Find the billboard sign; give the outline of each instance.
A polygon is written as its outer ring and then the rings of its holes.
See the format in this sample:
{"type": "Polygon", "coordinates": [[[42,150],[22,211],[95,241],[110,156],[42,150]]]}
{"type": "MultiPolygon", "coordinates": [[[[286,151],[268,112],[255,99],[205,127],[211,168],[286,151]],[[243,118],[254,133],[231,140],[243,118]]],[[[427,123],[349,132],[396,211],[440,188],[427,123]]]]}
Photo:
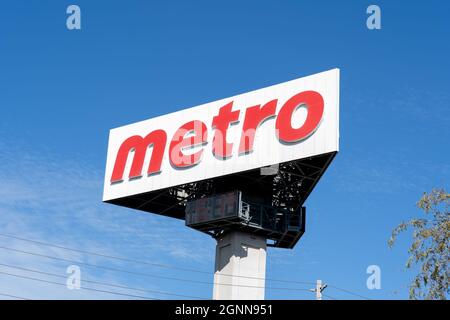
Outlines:
{"type": "Polygon", "coordinates": [[[103,201],[109,201],[203,180],[209,179],[327,153],[339,151],[339,68],[328,71],[290,81],[153,118],[110,130],[104,185],[103,201]]]}

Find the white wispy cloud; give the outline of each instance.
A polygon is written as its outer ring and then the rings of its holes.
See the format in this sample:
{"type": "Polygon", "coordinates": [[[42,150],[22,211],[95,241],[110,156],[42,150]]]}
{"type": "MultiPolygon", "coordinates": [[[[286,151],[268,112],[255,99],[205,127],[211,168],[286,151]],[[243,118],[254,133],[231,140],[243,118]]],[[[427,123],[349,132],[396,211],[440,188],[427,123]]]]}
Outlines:
{"type": "MultiPolygon", "coordinates": [[[[182,227],[184,222],[101,203],[103,173],[79,161],[65,159],[53,154],[40,154],[24,147],[20,149],[0,141],[0,233],[19,236],[25,238],[113,256],[122,256],[157,263],[179,265],[196,265],[206,269],[212,260],[211,249],[214,245],[212,240],[205,242],[206,236],[182,227]]],[[[61,286],[47,284],[0,274],[0,293],[4,291],[16,295],[34,299],[67,299],[78,298],[89,299],[128,298],[95,292],[71,290],[61,286]]],[[[0,236],[0,246],[87,263],[126,268],[140,272],[147,269],[142,266],[127,264],[123,262],[31,243],[0,236]]],[[[70,263],[0,249],[0,262],[62,275],[70,263]]],[[[139,284],[143,281],[112,271],[82,267],[82,277],[94,280],[124,285],[139,284]]],[[[66,280],[15,270],[0,266],[0,271],[42,278],[64,283],[66,280]]],[[[145,288],[161,289],[164,283],[156,278],[155,281],[145,281],[145,288]]],[[[153,269],[153,273],[165,275],[168,271],[153,269]]],[[[128,292],[153,297],[154,295],[135,292],[128,292]]],[[[159,299],[169,297],[156,295],[159,299]]],[[[108,288],[113,291],[125,291],[114,289],[108,288]]]]}

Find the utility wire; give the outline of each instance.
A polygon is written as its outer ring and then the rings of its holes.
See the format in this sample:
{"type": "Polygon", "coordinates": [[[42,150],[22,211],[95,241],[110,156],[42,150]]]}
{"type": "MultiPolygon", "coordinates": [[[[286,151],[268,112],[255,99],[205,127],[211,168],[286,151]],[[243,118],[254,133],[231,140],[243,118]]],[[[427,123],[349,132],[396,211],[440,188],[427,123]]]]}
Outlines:
{"type": "Polygon", "coordinates": [[[371,300],[371,299],[367,297],[353,292],[346,289],[341,288],[333,285],[329,285],[327,286],[335,289],[352,295],[366,300],[371,300]]]}
{"type": "MultiPolygon", "coordinates": [[[[121,257],[103,254],[84,250],[72,248],[40,241],[20,237],[13,235],[0,233],[0,236],[6,237],[38,244],[76,252],[97,256],[105,258],[112,259],[138,264],[146,265],[163,268],[204,274],[213,275],[216,273],[211,272],[193,269],[185,268],[163,264],[155,263],[151,263],[151,262],[121,257]]],[[[219,273],[217,274],[221,276],[225,276],[243,278],[268,281],[288,283],[306,284],[309,285],[315,284],[315,282],[295,281],[256,277],[235,275],[229,274],[219,273]]]]}
{"type": "Polygon", "coordinates": [[[13,298],[19,300],[32,300],[27,298],[16,296],[17,295],[13,295],[5,293],[0,293],[0,296],[8,297],[13,298]]]}
{"type": "MultiPolygon", "coordinates": [[[[101,282],[91,280],[87,280],[83,279],[82,282],[90,283],[98,285],[108,286],[113,287],[130,290],[152,293],[181,297],[185,298],[202,299],[207,300],[203,297],[198,297],[189,295],[185,295],[168,292],[152,290],[147,289],[135,288],[127,286],[120,285],[101,282]]],[[[57,277],[65,279],[68,277],[66,276],[42,271],[34,269],[32,269],[0,263],[0,266],[2,266],[14,269],[41,274],[51,276],[57,277]]]]}
{"type": "Polygon", "coordinates": [[[323,296],[331,300],[338,300],[338,299],[334,297],[327,294],[322,293],[323,296]]]}
{"type": "MultiPolygon", "coordinates": [[[[137,298],[149,300],[158,300],[158,299],[150,297],[122,293],[111,291],[92,288],[82,287],[82,289],[92,291],[111,294],[130,297],[135,298],[137,298]]],[[[31,280],[56,285],[67,287],[67,285],[62,283],[46,280],[32,277],[14,274],[6,272],[0,271],[0,274],[2,274],[14,277],[31,280]]]]}
{"type": "Polygon", "coordinates": [[[309,291],[309,289],[297,288],[270,287],[259,286],[243,285],[235,284],[221,283],[201,281],[189,279],[170,277],[145,273],[138,272],[116,268],[98,265],[79,261],[56,257],[35,253],[27,251],[0,246],[0,249],[3,249],[7,250],[46,258],[51,259],[68,262],[73,264],[84,265],[90,267],[98,268],[111,271],[124,273],[148,277],[163,279],[178,281],[203,284],[208,285],[218,285],[239,287],[256,288],[262,288],[275,290],[294,291],[309,291]]]}
{"type": "MultiPolygon", "coordinates": [[[[0,236],[11,238],[28,242],[57,248],[70,251],[77,252],[100,257],[138,264],[153,266],[163,268],[203,274],[214,275],[214,273],[206,271],[192,269],[163,264],[153,263],[146,261],[139,260],[109,255],[78,249],[68,247],[30,239],[8,234],[0,233],[0,236]]],[[[223,276],[260,280],[271,281],[276,282],[315,285],[315,282],[300,281],[276,279],[245,276],[217,273],[218,275],[223,276]]],[[[136,272],[88,264],[74,261],[77,263],[99,268],[108,269],[112,271],[125,272],[132,274],[151,277],[158,277],[158,276],[136,272]]],[[[328,286],[335,289],[366,300],[371,300],[371,299],[343,288],[332,285],[328,286]]],[[[205,284],[232,285],[231,284],[213,283],[168,277],[159,277],[169,280],[191,282],[195,282],[205,284]]],[[[53,257],[20,251],[16,250],[19,252],[36,255],[48,258],[70,262],[70,260],[61,258],[53,257]]],[[[274,288],[266,287],[266,289],[283,290],[283,288],[274,288]]],[[[4,247],[0,247],[3,249],[17,251],[14,249],[4,247]]],[[[300,289],[303,291],[309,289],[300,289]]],[[[234,286],[242,286],[240,285],[233,285],[234,286]]],[[[291,288],[286,288],[291,290],[291,288]]]]}

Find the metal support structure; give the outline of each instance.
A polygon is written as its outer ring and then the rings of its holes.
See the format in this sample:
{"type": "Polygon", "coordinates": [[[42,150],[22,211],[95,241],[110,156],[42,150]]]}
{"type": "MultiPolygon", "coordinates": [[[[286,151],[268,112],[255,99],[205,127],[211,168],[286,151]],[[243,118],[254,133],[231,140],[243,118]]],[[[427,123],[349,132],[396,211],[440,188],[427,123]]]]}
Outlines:
{"type": "Polygon", "coordinates": [[[263,300],[265,292],[266,251],[266,238],[239,231],[233,230],[218,237],[217,239],[213,296],[213,300],[263,300]]]}

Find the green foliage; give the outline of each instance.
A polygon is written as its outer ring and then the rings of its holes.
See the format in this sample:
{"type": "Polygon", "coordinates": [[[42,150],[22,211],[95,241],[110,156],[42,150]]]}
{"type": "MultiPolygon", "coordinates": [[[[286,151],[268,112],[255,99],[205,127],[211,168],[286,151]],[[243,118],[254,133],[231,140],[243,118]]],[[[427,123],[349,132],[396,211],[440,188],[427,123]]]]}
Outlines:
{"type": "Polygon", "coordinates": [[[418,265],[420,270],[411,283],[409,293],[410,299],[445,299],[449,293],[449,283],[450,273],[448,269],[449,258],[450,212],[449,214],[450,200],[450,194],[441,189],[434,189],[429,193],[424,193],[422,197],[416,204],[418,208],[422,209],[429,218],[413,219],[407,222],[403,222],[394,229],[388,243],[391,248],[393,246],[399,234],[409,229],[412,229],[413,241],[408,251],[410,255],[405,266],[410,269],[413,265],[418,265]]]}

